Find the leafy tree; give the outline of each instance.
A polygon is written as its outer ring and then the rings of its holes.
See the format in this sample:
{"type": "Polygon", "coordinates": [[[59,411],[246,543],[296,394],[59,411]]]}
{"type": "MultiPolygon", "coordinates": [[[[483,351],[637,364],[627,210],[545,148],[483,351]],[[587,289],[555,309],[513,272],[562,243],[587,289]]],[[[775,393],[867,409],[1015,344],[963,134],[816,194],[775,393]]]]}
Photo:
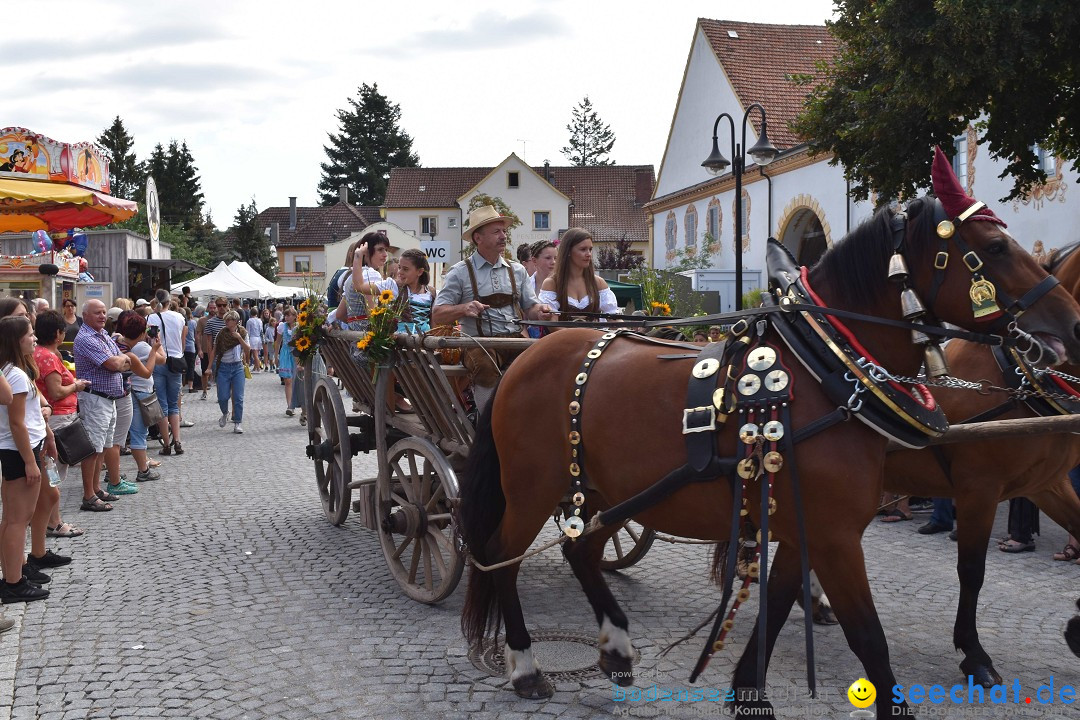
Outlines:
{"type": "MultiPolygon", "coordinates": [[[[190,229],[201,222],[204,196],[201,190],[201,182],[191,154],[186,141],[178,144],[175,140],[170,142],[167,152],[159,142],[149,157],[142,165],[142,177],[153,176],[158,191],[162,223],[169,222],[190,229]]],[[[140,202],[145,200],[145,181],[136,193],[140,202]]]]}
{"type": "Polygon", "coordinates": [[[110,191],[113,196],[126,199],[133,199],[142,179],[133,149],[134,139],[128,133],[120,117],[116,116],[111,126],[104,130],[97,140],[98,144],[106,150],[110,160],[110,191]]]}
{"type": "Polygon", "coordinates": [[[1007,164],[1000,177],[1011,175],[1015,180],[1009,198],[1023,196],[1032,183],[1046,180],[1031,147],[1033,143],[1076,163],[1080,154],[1080,48],[1075,39],[1080,28],[1080,13],[1066,0],[836,0],[838,19],[828,24],[843,50],[825,70],[825,82],[809,93],[806,107],[793,126],[815,152],[833,152],[832,164],[842,163],[855,195],[865,199],[871,190],[892,197],[914,194],[916,188],[928,186],[933,144],[948,149],[970,122],[975,123],[992,156],[1007,164]]]}
{"type": "MultiPolygon", "coordinates": [[[[467,209],[467,213],[485,205],[493,205],[500,215],[512,219],[506,229],[507,243],[504,255],[509,260],[516,260],[516,257],[512,256],[511,251],[513,247],[511,240],[512,230],[522,224],[521,220],[499,196],[492,196],[482,193],[478,193],[470,199],[467,209]]],[[[470,242],[465,244],[463,257],[469,257],[475,249],[474,245],[470,242]]],[[[467,235],[469,224],[467,215],[463,227],[463,235],[467,235]]]]}
{"type": "Polygon", "coordinates": [[[613,165],[614,161],[606,157],[610,153],[615,141],[615,136],[608,124],[603,123],[594,109],[587,95],[572,111],[572,122],[566,126],[570,134],[569,145],[562,148],[561,153],[575,166],[613,165]]]}
{"type": "MultiPolygon", "coordinates": [[[[212,268],[216,260],[215,251],[220,245],[220,232],[215,229],[211,218],[208,214],[198,225],[189,230],[174,224],[162,222],[159,231],[159,240],[170,245],[172,258],[186,260],[205,268],[212,268]]],[[[110,228],[125,229],[149,237],[145,204],[140,203],[138,214],[123,222],[112,224],[110,228]]],[[[173,282],[180,282],[190,277],[200,274],[199,270],[185,273],[173,273],[173,282]]]]}
{"type": "Polygon", "coordinates": [[[597,265],[599,269],[610,270],[629,270],[643,266],[644,258],[639,254],[632,252],[632,242],[628,237],[628,233],[625,233],[614,243],[614,247],[601,246],[597,253],[597,265]]]}
{"type": "Polygon", "coordinates": [[[254,198],[248,205],[241,205],[237,212],[232,229],[234,239],[233,250],[236,255],[269,280],[275,281],[277,276],[276,258],[270,250],[270,240],[258,226],[257,221],[258,212],[254,198]]]}
{"type": "Polygon", "coordinates": [[[719,242],[706,232],[700,245],[691,248],[686,247],[676,250],[673,262],[669,265],[668,270],[675,273],[698,269],[706,269],[712,267],[715,259],[715,255],[719,248],[719,242]]]}
{"type": "Polygon", "coordinates": [[[330,146],[324,146],[329,162],[321,164],[322,176],[318,186],[321,204],[325,206],[338,202],[339,187],[345,184],[357,205],[382,205],[391,168],[420,166],[418,156],[412,152],[412,138],[399,127],[401,111],[399,106],[377,91],[377,83],[369,86],[365,82],[358,90],[358,99],[348,98],[349,108],[338,110],[339,132],[329,134],[330,146]]]}

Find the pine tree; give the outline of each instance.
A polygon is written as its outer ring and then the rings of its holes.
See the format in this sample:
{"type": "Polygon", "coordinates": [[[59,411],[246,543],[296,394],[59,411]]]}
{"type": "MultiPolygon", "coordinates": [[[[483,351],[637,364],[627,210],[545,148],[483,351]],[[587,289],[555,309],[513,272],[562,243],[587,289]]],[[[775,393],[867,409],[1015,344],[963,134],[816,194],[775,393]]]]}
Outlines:
{"type": "Polygon", "coordinates": [[[257,221],[258,212],[254,198],[249,205],[241,205],[237,212],[232,230],[234,238],[233,247],[234,254],[262,275],[272,281],[276,280],[277,272],[276,259],[270,249],[270,240],[258,226],[257,221]]]}
{"type": "Polygon", "coordinates": [[[178,225],[188,230],[201,223],[204,200],[197,168],[186,142],[178,143],[174,140],[170,142],[167,152],[159,142],[142,166],[142,187],[136,192],[140,201],[145,199],[145,177],[152,176],[157,187],[162,221],[178,225]]]}
{"type": "Polygon", "coordinates": [[[574,166],[581,166],[613,165],[614,161],[606,157],[610,152],[615,142],[615,136],[608,124],[603,123],[594,109],[587,95],[572,111],[572,122],[566,126],[570,134],[569,145],[562,148],[561,152],[574,166]]]}
{"type": "Polygon", "coordinates": [[[331,205],[338,202],[340,185],[346,185],[356,205],[381,205],[385,198],[387,183],[391,168],[420,166],[418,156],[412,152],[412,138],[399,127],[401,113],[399,105],[391,102],[377,90],[377,83],[369,86],[365,82],[358,90],[358,99],[348,98],[350,108],[338,110],[339,132],[329,134],[330,146],[324,146],[329,162],[321,164],[322,176],[318,186],[321,205],[331,205]]]}
{"type": "Polygon", "coordinates": [[[126,199],[134,199],[141,180],[141,176],[133,149],[134,139],[128,133],[120,117],[116,116],[111,126],[105,130],[96,142],[105,149],[110,159],[110,191],[113,196],[126,199]]]}

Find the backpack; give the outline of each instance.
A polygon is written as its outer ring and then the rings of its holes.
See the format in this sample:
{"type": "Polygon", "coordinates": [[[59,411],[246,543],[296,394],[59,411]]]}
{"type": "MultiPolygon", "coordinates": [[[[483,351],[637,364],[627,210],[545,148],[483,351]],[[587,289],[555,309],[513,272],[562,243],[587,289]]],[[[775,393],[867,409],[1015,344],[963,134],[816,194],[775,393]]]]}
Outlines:
{"type": "Polygon", "coordinates": [[[341,279],[343,275],[351,270],[351,268],[341,267],[335,272],[327,286],[326,293],[328,307],[333,308],[340,304],[342,298],[341,279]]]}

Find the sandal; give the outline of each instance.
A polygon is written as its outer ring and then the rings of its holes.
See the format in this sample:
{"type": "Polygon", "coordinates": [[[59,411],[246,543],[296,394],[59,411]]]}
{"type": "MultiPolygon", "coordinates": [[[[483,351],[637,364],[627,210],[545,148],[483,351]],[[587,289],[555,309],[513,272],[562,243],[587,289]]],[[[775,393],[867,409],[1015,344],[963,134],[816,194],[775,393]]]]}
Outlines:
{"type": "Polygon", "coordinates": [[[154,468],[161,467],[162,463],[159,461],[148,459],[148,465],[150,468],[154,468]]]}
{"type": "Polygon", "coordinates": [[[880,522],[887,523],[891,523],[903,521],[908,521],[912,520],[912,514],[910,513],[905,514],[897,508],[894,508],[888,512],[881,518],[880,522]]]}
{"type": "Polygon", "coordinates": [[[104,501],[96,495],[90,499],[84,498],[80,509],[84,511],[101,512],[110,511],[114,508],[112,505],[104,501]]]}
{"type": "Polygon", "coordinates": [[[999,550],[1008,553],[1017,553],[1035,550],[1036,546],[1035,542],[1023,543],[1010,539],[1006,542],[999,544],[999,550]]]}
{"type": "Polygon", "coordinates": [[[1053,560],[1058,561],[1074,561],[1080,558],[1080,549],[1070,543],[1065,545],[1061,552],[1054,553],[1053,560]]]}
{"type": "Polygon", "coordinates": [[[56,526],[47,526],[46,536],[50,537],[77,537],[83,535],[84,531],[74,526],[68,522],[62,522],[56,526]]]}
{"type": "Polygon", "coordinates": [[[96,490],[96,497],[105,502],[113,502],[121,499],[117,496],[104,490],[96,490]]]}

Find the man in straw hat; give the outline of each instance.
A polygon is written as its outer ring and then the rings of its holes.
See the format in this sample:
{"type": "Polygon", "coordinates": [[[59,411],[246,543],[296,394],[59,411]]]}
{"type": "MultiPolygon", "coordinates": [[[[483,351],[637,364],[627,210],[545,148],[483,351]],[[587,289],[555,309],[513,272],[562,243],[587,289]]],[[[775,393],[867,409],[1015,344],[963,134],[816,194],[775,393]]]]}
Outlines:
{"type": "MultiPolygon", "coordinates": [[[[465,334],[475,337],[522,337],[522,329],[518,321],[523,317],[533,320],[547,320],[552,318],[552,309],[548,305],[538,303],[524,267],[520,263],[507,261],[503,255],[507,242],[507,228],[512,219],[500,215],[492,205],[484,205],[469,213],[468,226],[461,238],[475,244],[475,252],[467,259],[457,263],[446,273],[443,289],[437,294],[432,313],[432,325],[440,325],[460,321],[465,334]]],[[[508,366],[518,352],[487,350],[479,347],[465,350],[462,362],[469,371],[477,407],[481,409],[489,402],[501,368],[508,366]]]]}

